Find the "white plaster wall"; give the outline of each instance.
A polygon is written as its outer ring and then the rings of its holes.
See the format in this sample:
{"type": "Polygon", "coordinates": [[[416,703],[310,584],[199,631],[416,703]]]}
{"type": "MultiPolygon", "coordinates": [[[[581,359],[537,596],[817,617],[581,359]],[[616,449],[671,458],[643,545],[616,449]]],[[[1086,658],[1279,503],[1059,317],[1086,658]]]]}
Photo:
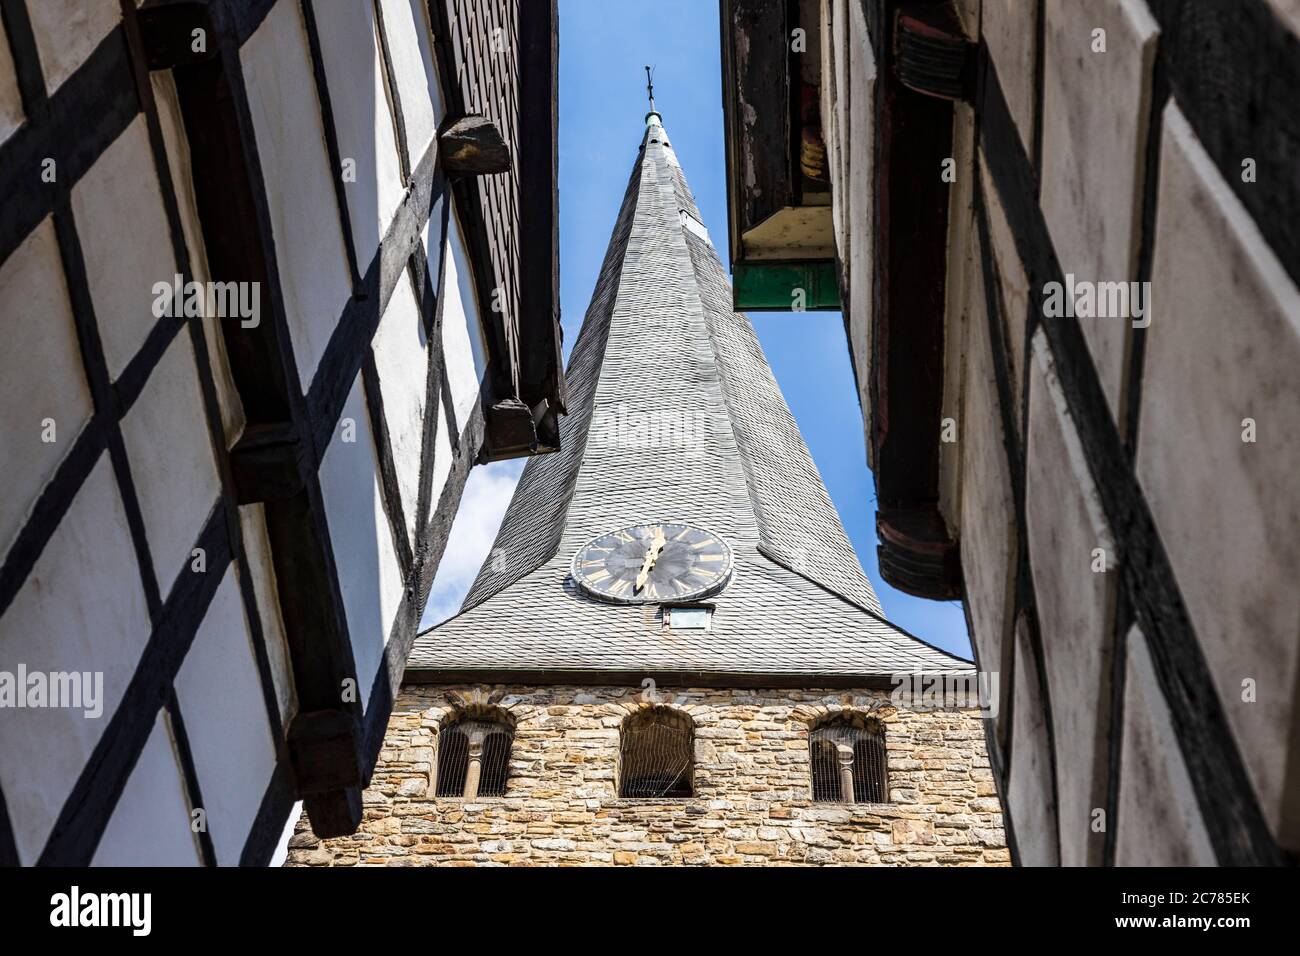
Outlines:
{"type": "Polygon", "coordinates": [[[0,23],[0,142],[4,141],[24,121],[25,116],[17,83],[17,79],[6,33],[0,23]]]}
{"type": "Polygon", "coordinates": [[[1035,84],[1035,67],[1037,4],[1026,0],[983,0],[981,8],[981,35],[987,45],[1011,113],[1027,155],[1033,160],[1035,84]]]}
{"type": "Polygon", "coordinates": [[[189,336],[182,332],[173,340],[120,427],[139,501],[154,569],[164,600],[177,576],[191,573],[192,551],[220,493],[220,480],[206,423],[194,355],[189,336]]]}
{"type": "Polygon", "coordinates": [[[103,714],[97,718],[87,718],[83,711],[60,708],[6,709],[0,724],[0,776],[21,863],[35,862],[66,799],[120,701],[152,629],[122,504],[106,452],[101,456],[9,608],[0,619],[0,670],[14,673],[21,662],[31,671],[87,671],[103,673],[103,714]]]}
{"type": "Polygon", "coordinates": [[[1116,831],[1116,865],[1167,866],[1214,866],[1216,860],[1181,753],[1170,714],[1158,682],[1144,636],[1136,626],[1128,632],[1126,674],[1124,692],[1124,721],[1116,831]]]}
{"type": "Polygon", "coordinates": [[[1229,721],[1268,820],[1285,845],[1300,849],[1300,739],[1295,690],[1300,674],[1300,598],[1294,570],[1300,566],[1300,386],[1300,293],[1175,104],[1164,113],[1152,294],[1156,309],[1147,336],[1136,469],[1229,721]],[[1243,419],[1256,422],[1257,442],[1242,442],[1243,419]],[[1255,701],[1243,700],[1243,680],[1256,681],[1255,701]]]}
{"type": "Polygon", "coordinates": [[[160,710],[154,727],[130,777],[92,859],[94,866],[197,866],[201,861],[197,840],[191,826],[190,807],[166,712],[160,710]]]}
{"type": "Polygon", "coordinates": [[[228,567],[178,675],[175,686],[218,865],[236,866],[275,768],[276,753],[234,565],[228,567]]]}
{"type": "MultiPolygon", "coordinates": [[[[1045,5],[1042,171],[1041,205],[1063,272],[1091,282],[1126,282],[1136,279],[1151,80],[1158,28],[1143,0],[1076,0],[1045,5]],[[1091,52],[1091,29],[1106,29],[1107,52],[1091,52]]],[[[1113,414],[1119,419],[1131,322],[1123,317],[1079,319],[1113,414]]]]}
{"type": "MultiPolygon", "coordinates": [[[[180,110],[178,95],[171,71],[157,71],[150,74],[172,185],[186,244],[190,273],[195,281],[206,282],[210,278],[203,235],[192,178],[189,144],[180,110]]],[[[244,411],[229,366],[222,329],[222,320],[209,318],[202,321],[209,361],[222,421],[222,431],[228,446],[233,444],[244,426],[244,411]]],[[[269,315],[269,302],[263,296],[259,300],[264,315],[269,315]]]]}
{"type": "MultiPolygon", "coordinates": [[[[952,130],[952,156],[957,182],[949,184],[948,209],[949,222],[945,271],[944,335],[941,418],[960,424],[964,418],[967,340],[972,335],[965,326],[978,322],[985,326],[981,333],[987,341],[987,307],[984,295],[982,248],[975,214],[976,130],[974,110],[967,104],[957,103],[954,107],[952,130]]],[[[962,458],[964,453],[962,436],[959,432],[954,439],[939,442],[939,509],[952,536],[959,539],[962,519],[962,458]]]]}
{"type": "MultiPolygon", "coordinates": [[[[987,162],[981,149],[979,154],[981,182],[987,210],[990,244],[997,273],[1001,300],[1003,337],[1009,358],[1012,392],[1017,410],[1023,407],[1026,323],[1032,295],[1037,302],[1042,291],[1031,289],[997,190],[988,169],[987,162]]],[[[1021,417],[1018,413],[1012,417],[1017,429],[1021,428],[1021,417]]]]}
{"type": "Polygon", "coordinates": [[[409,540],[414,547],[421,460],[429,355],[427,337],[413,287],[404,274],[399,279],[372,343],[383,401],[389,440],[395,464],[409,540]]]}
{"type": "MultiPolygon", "coordinates": [[[[869,374],[871,350],[870,332],[872,317],[874,235],[873,204],[874,99],[876,74],[864,12],[860,3],[850,3],[849,7],[851,39],[848,45],[851,51],[849,99],[853,107],[847,135],[848,178],[833,190],[833,202],[844,202],[848,247],[839,249],[840,260],[847,263],[849,292],[848,322],[850,345],[853,350],[860,404],[865,410],[871,407],[869,374]]],[[[871,447],[868,420],[864,415],[864,431],[867,447],[871,447]]]]}
{"type": "MultiPolygon", "coordinates": [[[[848,184],[848,155],[850,80],[849,54],[846,47],[849,24],[845,0],[821,0],[821,43],[822,63],[820,115],[829,176],[834,186],[848,184]]],[[[850,237],[846,230],[848,222],[847,206],[832,202],[832,226],[836,243],[843,258],[849,249],[850,237]]]]}
{"type": "Polygon", "coordinates": [[[148,138],[146,120],[141,113],[72,188],[72,207],[84,258],[98,328],[111,378],[117,379],[159,320],[153,314],[155,282],[173,283],[177,268],[172,251],[168,224],[148,138]]]}
{"type": "Polygon", "coordinates": [[[240,53],[267,196],[286,314],[302,387],[307,389],[352,291],[334,193],[334,171],[330,168],[305,32],[298,3],[277,3],[240,53]]]}
{"type": "Polygon", "coordinates": [[[317,16],[317,24],[341,158],[355,160],[356,182],[344,182],[355,251],[360,270],[365,272],[404,194],[391,112],[388,105],[371,2],[333,4],[327,16],[317,16]]]}
{"type": "Polygon", "coordinates": [[[321,464],[320,476],[321,485],[359,683],[359,699],[368,707],[370,690],[380,664],[402,596],[403,582],[383,504],[374,443],[361,382],[358,376],[343,411],[342,420],[355,422],[355,442],[343,442],[343,428],[338,428],[321,464]]]}
{"type": "Polygon", "coordinates": [[[472,267],[462,239],[460,227],[454,209],[449,221],[449,244],[451,255],[447,263],[443,325],[443,344],[446,358],[448,379],[459,426],[463,429],[479,396],[479,386],[487,366],[486,344],[474,287],[472,267]]]}
{"type": "Polygon", "coordinates": [[[1106,715],[1109,711],[1114,581],[1118,571],[1118,555],[1087,468],[1082,447],[1059,384],[1046,340],[1041,330],[1035,336],[1031,362],[1026,474],[1026,530],[1049,685],[1057,766],[1065,768],[1058,780],[1062,865],[1099,865],[1105,836],[1092,830],[1092,810],[1106,806],[1106,715]],[[1107,572],[1093,572],[1094,548],[1105,549],[1107,572]]]}
{"type": "Polygon", "coordinates": [[[296,693],[278,597],[278,589],[266,524],[264,506],[258,504],[240,507],[239,516],[242,538],[254,589],[259,618],[268,655],[282,723],[286,726],[297,709],[296,693]]]}
{"type": "Polygon", "coordinates": [[[453,452],[447,427],[441,410],[435,438],[435,455],[431,490],[432,512],[436,512],[438,503],[451,471],[453,460],[453,452]]]}
{"type": "Polygon", "coordinates": [[[52,219],[46,218],[0,267],[0,314],[4,319],[8,345],[0,351],[0,419],[0,446],[6,451],[0,459],[0,479],[6,492],[0,496],[0,544],[6,551],[21,529],[41,491],[73,445],[94,410],[86,381],[52,219]],[[43,442],[43,421],[48,418],[54,421],[56,442],[43,442]]]}
{"type": "Polygon", "coordinates": [[[42,67],[47,92],[51,94],[78,68],[121,19],[121,8],[118,0],[29,0],[26,4],[42,67]]]}
{"type": "MultiPolygon", "coordinates": [[[[422,0],[380,0],[387,38],[404,118],[410,166],[414,168],[432,140],[436,125],[444,113],[430,41],[431,35],[426,5],[422,0]]],[[[490,50],[483,50],[483,55],[490,56],[490,50]]]]}
{"type": "Polygon", "coordinates": [[[1059,862],[1057,840],[1056,798],[1053,791],[1051,749],[1046,726],[1046,711],[1024,619],[1020,618],[1015,626],[1014,683],[1014,704],[1009,748],[1010,773],[1007,785],[1007,802],[1012,818],[1020,864],[1027,866],[1057,866],[1059,862]]]}
{"type": "MultiPolygon", "coordinates": [[[[487,366],[486,345],[474,294],[471,266],[463,244],[454,210],[449,222],[448,254],[442,333],[445,365],[458,431],[463,432],[480,398],[480,385],[487,366]]],[[[432,502],[436,506],[453,465],[451,441],[444,411],[440,409],[437,427],[432,494],[432,502]]],[[[424,238],[428,249],[429,232],[427,228],[424,238]]],[[[462,448],[462,454],[473,452],[462,448]]],[[[432,271],[436,259],[429,264],[432,271]]],[[[430,254],[437,256],[436,247],[430,254]]],[[[432,216],[430,223],[438,221],[432,216]]]]}
{"type": "MultiPolygon", "coordinates": [[[[993,366],[993,356],[983,298],[983,276],[974,276],[968,297],[969,310],[966,316],[967,363],[962,384],[962,409],[956,445],[960,455],[960,545],[966,599],[981,670],[1002,672],[1000,688],[1009,686],[1005,665],[1010,659],[1010,617],[1013,606],[1015,567],[1015,519],[1009,470],[1003,438],[1002,417],[993,366]]],[[[972,235],[974,254],[979,255],[979,236],[972,235]]]]}

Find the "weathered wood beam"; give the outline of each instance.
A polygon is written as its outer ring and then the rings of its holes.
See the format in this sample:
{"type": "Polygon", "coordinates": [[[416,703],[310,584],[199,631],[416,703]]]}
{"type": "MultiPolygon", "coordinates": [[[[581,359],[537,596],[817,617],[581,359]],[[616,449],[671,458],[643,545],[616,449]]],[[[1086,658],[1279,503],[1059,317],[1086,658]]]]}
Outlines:
{"type": "Polygon", "coordinates": [[[360,786],[364,775],[360,754],[360,722],[355,715],[339,708],[301,712],[295,716],[289,730],[289,751],[299,793],[303,795],[313,795],[360,786]]]}
{"type": "Polygon", "coordinates": [[[911,4],[898,10],[897,72],[900,82],[909,89],[926,95],[949,100],[971,100],[974,94],[977,45],[966,38],[954,7],[949,3],[934,4],[911,4]]]}
{"type": "Polygon", "coordinates": [[[292,422],[249,424],[230,452],[230,463],[240,506],[291,497],[301,491],[312,467],[309,444],[301,440],[296,428],[292,422]]]}
{"type": "MultiPolygon", "coordinates": [[[[507,288],[507,276],[497,274],[493,252],[493,235],[485,208],[484,193],[485,180],[476,175],[448,175],[464,247],[475,267],[471,271],[484,331],[488,362],[481,400],[486,406],[508,399],[520,400],[519,385],[518,317],[508,295],[503,308],[491,309],[490,304],[502,301],[502,294],[507,288]]],[[[472,115],[458,62],[449,0],[427,0],[435,37],[433,49],[449,115],[465,118],[472,115]]],[[[440,168],[447,173],[445,148],[440,136],[438,146],[440,168]]]]}
{"type": "Polygon", "coordinates": [[[512,165],[509,150],[499,130],[491,120],[479,115],[469,115],[455,121],[439,135],[439,148],[443,170],[449,175],[486,175],[508,172],[512,165]]]}
{"type": "MultiPolygon", "coordinates": [[[[279,280],[279,268],[259,155],[237,45],[243,29],[255,26],[268,5],[259,3],[242,9],[250,15],[230,21],[225,7],[213,7],[218,56],[173,69],[190,150],[193,181],[210,274],[214,280],[253,282],[264,288],[270,318],[251,328],[224,322],[221,329],[232,374],[247,421],[245,433],[230,455],[230,467],[240,504],[262,501],[294,683],[301,713],[288,729],[286,745],[296,793],[320,804],[320,819],[339,829],[359,822],[359,781],[362,765],[359,731],[326,738],[302,716],[334,711],[336,720],[360,720],[362,704],[359,693],[345,698],[344,688],[358,679],[323,498],[316,471],[321,457],[314,441],[319,422],[301,388],[279,280]],[[319,791],[324,779],[343,781],[333,791],[319,791]]],[[[351,364],[341,363],[339,389],[349,387],[356,374],[351,364]]]]}
{"type": "Polygon", "coordinates": [[[479,458],[485,462],[534,453],[538,447],[538,438],[532,410],[518,399],[507,398],[498,401],[487,407],[485,413],[485,442],[479,458]]]}
{"type": "Polygon", "coordinates": [[[208,3],[197,0],[189,0],[142,7],[139,12],[139,22],[148,69],[153,72],[201,62],[216,57],[218,49],[216,33],[208,3]]]}
{"type": "Polygon", "coordinates": [[[741,236],[784,207],[798,204],[791,149],[796,118],[792,109],[791,52],[786,4],[769,0],[725,0],[722,12],[723,78],[730,216],[731,254],[733,263],[742,258],[741,236]]]}
{"type": "Polygon", "coordinates": [[[559,296],[558,177],[558,12],[556,0],[534,0],[519,5],[517,166],[519,227],[519,303],[520,398],[531,407],[547,400],[550,410],[547,420],[539,422],[538,429],[543,445],[559,446],[557,415],[567,411],[559,296]]]}
{"type": "Polygon", "coordinates": [[[873,21],[884,32],[871,35],[880,69],[875,108],[880,144],[876,170],[876,248],[871,371],[871,437],[878,499],[877,526],[882,577],[892,585],[917,596],[948,600],[961,594],[960,555],[939,511],[939,434],[943,393],[949,187],[937,176],[917,177],[916,169],[937,169],[952,152],[953,105],[949,100],[909,88],[901,78],[894,33],[900,7],[894,0],[875,0],[873,21]]]}

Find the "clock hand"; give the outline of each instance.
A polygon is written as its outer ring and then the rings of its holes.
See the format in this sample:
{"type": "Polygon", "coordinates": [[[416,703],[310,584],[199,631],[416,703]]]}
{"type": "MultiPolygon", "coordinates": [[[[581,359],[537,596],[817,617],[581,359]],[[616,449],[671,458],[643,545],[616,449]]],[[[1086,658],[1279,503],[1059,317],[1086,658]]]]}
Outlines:
{"type": "Polygon", "coordinates": [[[657,528],[655,534],[647,551],[641,568],[637,576],[634,590],[637,594],[644,588],[650,572],[653,568],[666,543],[662,528],[657,528]]]}

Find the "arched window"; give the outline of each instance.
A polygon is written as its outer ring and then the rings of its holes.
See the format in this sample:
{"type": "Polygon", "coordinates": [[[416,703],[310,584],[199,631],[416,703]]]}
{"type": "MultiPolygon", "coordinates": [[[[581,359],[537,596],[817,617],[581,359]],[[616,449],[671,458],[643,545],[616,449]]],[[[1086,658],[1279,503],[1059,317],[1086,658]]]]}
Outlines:
{"type": "Polygon", "coordinates": [[[665,707],[656,707],[643,710],[631,715],[624,721],[621,734],[619,796],[626,798],[669,798],[688,797],[692,795],[693,762],[693,722],[688,715],[665,707]]]}
{"type": "Polygon", "coordinates": [[[879,721],[854,714],[840,714],[824,721],[813,728],[810,734],[812,786],[813,801],[826,802],[887,803],[889,798],[884,730],[879,721]]]}
{"type": "Polygon", "coordinates": [[[490,714],[483,716],[461,716],[443,727],[438,736],[436,796],[441,797],[463,797],[467,799],[505,795],[513,731],[505,717],[490,714]]]}

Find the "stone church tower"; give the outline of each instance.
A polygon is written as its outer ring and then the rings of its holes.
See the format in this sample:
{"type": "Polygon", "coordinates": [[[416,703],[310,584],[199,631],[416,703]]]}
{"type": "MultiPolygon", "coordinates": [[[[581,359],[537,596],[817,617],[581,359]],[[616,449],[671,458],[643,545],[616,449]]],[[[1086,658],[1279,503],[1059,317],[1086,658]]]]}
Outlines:
{"type": "Polygon", "coordinates": [[[588,864],[1002,864],[1010,862],[978,711],[918,693],[917,673],[950,689],[976,683],[972,665],[923,643],[887,622],[745,315],[733,312],[728,282],[658,113],[652,109],[602,269],[568,368],[569,396],[561,451],[528,462],[490,554],[457,617],[417,637],[355,837],[320,841],[301,823],[290,844],[289,865],[588,864]]]}

